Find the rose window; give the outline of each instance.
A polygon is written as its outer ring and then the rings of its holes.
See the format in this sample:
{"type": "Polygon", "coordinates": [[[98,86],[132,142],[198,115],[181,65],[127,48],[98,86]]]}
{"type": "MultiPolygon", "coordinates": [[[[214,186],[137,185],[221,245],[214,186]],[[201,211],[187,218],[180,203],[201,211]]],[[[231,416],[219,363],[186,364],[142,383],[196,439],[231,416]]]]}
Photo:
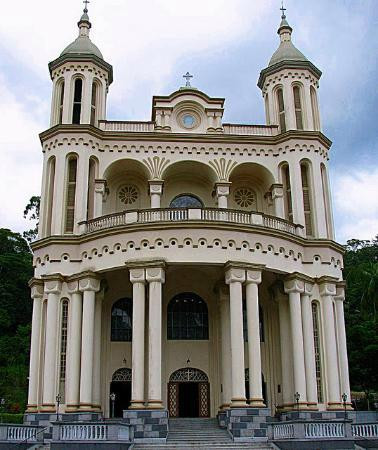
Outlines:
{"type": "Polygon", "coordinates": [[[135,203],[138,197],[138,191],[136,187],[132,185],[128,185],[121,188],[118,195],[120,200],[125,204],[128,205],[135,203]]]}
{"type": "Polygon", "coordinates": [[[240,206],[244,208],[251,206],[255,201],[255,196],[252,190],[248,188],[240,188],[235,191],[234,196],[235,202],[240,206]]]}

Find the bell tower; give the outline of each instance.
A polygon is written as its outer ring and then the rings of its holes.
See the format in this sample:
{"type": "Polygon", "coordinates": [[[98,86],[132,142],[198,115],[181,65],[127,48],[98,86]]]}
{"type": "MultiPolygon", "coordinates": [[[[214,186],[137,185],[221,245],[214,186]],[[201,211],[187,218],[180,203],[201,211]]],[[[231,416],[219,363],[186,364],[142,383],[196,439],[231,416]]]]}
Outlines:
{"type": "Polygon", "coordinates": [[[280,39],[280,45],[273,55],[267,67],[261,71],[257,87],[261,89],[265,101],[266,121],[268,125],[278,124],[281,133],[290,130],[320,131],[321,127],[317,96],[317,90],[322,72],[304,56],[294,45],[291,38],[293,30],[287,21],[284,7],[282,7],[281,23],[278,32],[280,39]]]}
{"type": "Polygon", "coordinates": [[[113,67],[105,61],[102,54],[98,48],[91,40],[89,36],[92,25],[89,19],[87,4],[78,23],[79,33],[77,39],[65,48],[59,57],[49,64],[50,75],[53,82],[53,89],[50,126],[62,124],[90,124],[98,127],[98,121],[106,118],[106,102],[108,89],[113,80],[113,67]]]}

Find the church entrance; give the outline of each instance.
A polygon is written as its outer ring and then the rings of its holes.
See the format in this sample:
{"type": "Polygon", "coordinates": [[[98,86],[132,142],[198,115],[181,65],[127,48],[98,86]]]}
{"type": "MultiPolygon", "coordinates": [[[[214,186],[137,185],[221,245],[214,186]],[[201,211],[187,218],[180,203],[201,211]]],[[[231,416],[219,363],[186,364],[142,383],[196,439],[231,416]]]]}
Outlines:
{"type": "Polygon", "coordinates": [[[119,418],[123,417],[123,411],[129,408],[131,400],[131,369],[126,368],[122,368],[117,370],[113,375],[112,380],[110,387],[110,396],[109,400],[110,402],[109,409],[110,413],[109,416],[119,418]]]}
{"type": "Polygon", "coordinates": [[[170,377],[168,388],[168,405],[170,417],[210,417],[210,387],[207,375],[198,369],[188,368],[176,370],[170,377]]]}

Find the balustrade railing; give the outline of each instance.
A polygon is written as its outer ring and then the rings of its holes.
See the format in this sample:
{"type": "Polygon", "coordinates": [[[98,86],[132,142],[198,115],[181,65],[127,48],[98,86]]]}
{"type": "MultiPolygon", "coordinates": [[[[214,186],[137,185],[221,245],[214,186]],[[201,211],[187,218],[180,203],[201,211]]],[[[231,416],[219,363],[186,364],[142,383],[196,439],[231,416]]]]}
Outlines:
{"type": "Polygon", "coordinates": [[[108,439],[108,426],[104,424],[69,424],[65,425],[60,425],[60,441],[99,441],[108,439]]]}
{"type": "Polygon", "coordinates": [[[224,134],[241,135],[252,135],[269,136],[273,136],[278,134],[278,126],[251,125],[226,124],[223,124],[224,134]]]}
{"type": "Polygon", "coordinates": [[[7,440],[12,441],[23,442],[21,441],[30,442],[37,442],[37,435],[41,428],[36,427],[22,426],[8,426],[7,433],[7,440]]]}
{"type": "Polygon", "coordinates": [[[352,427],[352,435],[356,437],[369,438],[378,438],[378,424],[370,423],[372,424],[353,424],[352,427]]]}
{"type": "Polygon", "coordinates": [[[193,221],[216,222],[225,222],[244,225],[249,225],[260,226],[286,232],[295,235],[301,235],[302,227],[291,223],[281,218],[270,216],[257,212],[249,212],[238,210],[210,208],[168,208],[164,209],[156,209],[134,210],[102,216],[79,224],[84,226],[84,232],[88,233],[130,224],[144,224],[158,222],[178,222],[193,221]]]}
{"type": "Polygon", "coordinates": [[[105,131],[126,132],[154,132],[154,122],[134,122],[130,121],[130,122],[124,121],[126,122],[118,121],[111,122],[105,121],[100,121],[100,129],[105,131]]]}
{"type": "Polygon", "coordinates": [[[289,423],[285,424],[273,425],[273,438],[278,440],[283,439],[291,439],[295,437],[295,429],[293,424],[289,423]]]}
{"type": "Polygon", "coordinates": [[[345,423],[329,422],[322,422],[320,423],[305,423],[305,438],[340,438],[345,437],[345,423]]]}

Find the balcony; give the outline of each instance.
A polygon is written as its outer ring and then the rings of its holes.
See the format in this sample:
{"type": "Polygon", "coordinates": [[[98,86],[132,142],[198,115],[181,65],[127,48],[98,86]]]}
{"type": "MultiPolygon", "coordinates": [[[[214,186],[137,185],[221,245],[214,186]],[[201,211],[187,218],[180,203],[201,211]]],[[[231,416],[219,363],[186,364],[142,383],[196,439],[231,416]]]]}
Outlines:
{"type": "Polygon", "coordinates": [[[292,223],[280,218],[263,214],[258,212],[249,212],[237,210],[210,208],[168,208],[164,209],[154,209],[134,210],[111,214],[103,216],[80,223],[83,233],[92,233],[103,230],[135,224],[166,223],[188,223],[192,222],[215,223],[225,223],[239,225],[258,227],[281,231],[292,235],[303,236],[303,227],[292,223]]]}

